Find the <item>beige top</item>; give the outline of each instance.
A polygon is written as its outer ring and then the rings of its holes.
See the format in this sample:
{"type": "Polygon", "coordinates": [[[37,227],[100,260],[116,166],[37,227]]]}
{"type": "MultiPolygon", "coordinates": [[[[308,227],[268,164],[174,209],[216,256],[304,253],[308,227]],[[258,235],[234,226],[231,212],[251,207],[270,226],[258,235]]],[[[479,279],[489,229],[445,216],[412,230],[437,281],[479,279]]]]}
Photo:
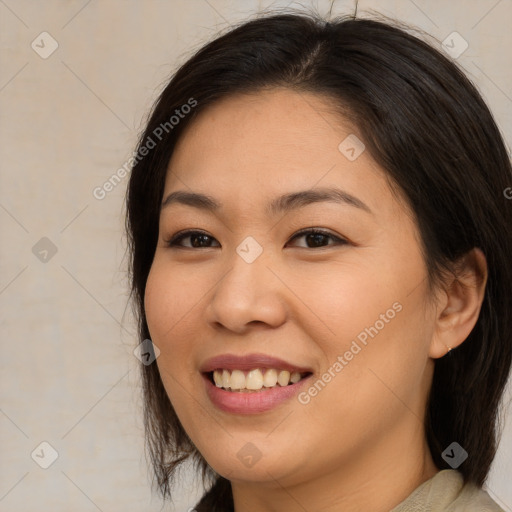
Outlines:
{"type": "Polygon", "coordinates": [[[391,512],[504,512],[502,508],[491,499],[487,492],[472,484],[464,484],[462,474],[455,470],[441,470],[433,477],[416,488],[409,497],[391,510],[391,512]]]}

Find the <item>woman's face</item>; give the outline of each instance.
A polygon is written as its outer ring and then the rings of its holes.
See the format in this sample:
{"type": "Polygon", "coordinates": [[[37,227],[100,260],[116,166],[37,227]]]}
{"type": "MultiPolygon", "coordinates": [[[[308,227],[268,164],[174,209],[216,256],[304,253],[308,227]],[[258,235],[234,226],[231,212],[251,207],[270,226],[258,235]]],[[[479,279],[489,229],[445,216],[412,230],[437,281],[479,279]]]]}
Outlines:
{"type": "Polygon", "coordinates": [[[435,310],[429,306],[426,272],[414,219],[390,189],[384,175],[354,135],[354,129],[340,120],[327,100],[315,95],[278,89],[257,94],[232,97],[207,108],[185,131],[173,155],[166,180],[157,249],[146,286],[145,305],[150,335],[161,352],[157,363],[165,388],[185,431],[213,469],[234,482],[266,482],[268,486],[296,485],[319,476],[365,469],[369,476],[380,471],[394,471],[402,458],[416,456],[425,448],[422,420],[433,367],[429,349],[434,330],[435,310]],[[218,205],[215,209],[208,201],[169,195],[178,192],[207,195],[218,205]],[[194,229],[202,233],[176,238],[176,233],[194,229]],[[305,228],[321,230],[322,234],[296,234],[305,228]]]}

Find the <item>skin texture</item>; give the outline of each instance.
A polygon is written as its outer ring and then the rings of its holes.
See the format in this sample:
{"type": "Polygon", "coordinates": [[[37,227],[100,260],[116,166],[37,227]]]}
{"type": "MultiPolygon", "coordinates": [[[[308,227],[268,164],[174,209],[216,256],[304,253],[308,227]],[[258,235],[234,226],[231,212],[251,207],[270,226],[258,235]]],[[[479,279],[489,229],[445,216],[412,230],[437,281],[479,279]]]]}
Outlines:
{"type": "Polygon", "coordinates": [[[213,469],[232,482],[236,511],[389,511],[436,471],[424,437],[423,418],[435,360],[464,341],[478,318],[486,277],[485,257],[476,249],[464,260],[458,281],[451,278],[431,297],[414,216],[390,188],[384,174],[366,151],[351,162],[337,148],[351,132],[364,139],[355,129],[334,113],[329,100],[313,94],[276,89],[255,94],[233,96],[207,108],[184,132],[170,162],[163,198],[176,189],[210,194],[224,206],[214,213],[175,203],[162,209],[159,240],[146,288],[145,305],[151,338],[161,351],[157,363],[167,393],[188,435],[213,469]],[[314,382],[351,347],[358,334],[373,325],[397,302],[402,308],[331,380],[307,405],[293,398],[270,411],[255,415],[237,415],[220,411],[209,400],[199,368],[208,358],[222,354],[265,353],[314,370],[314,382]],[[321,202],[269,217],[264,209],[267,202],[281,194],[335,185],[366,203],[371,213],[347,204],[321,202]],[[204,230],[210,237],[203,247],[193,248],[190,236],[180,242],[183,247],[169,247],[167,242],[175,233],[188,229],[204,230]],[[249,265],[235,250],[250,235],[263,247],[263,253],[249,265]],[[345,245],[324,237],[317,246],[304,236],[292,238],[302,228],[319,228],[348,241],[345,245]],[[245,466],[236,454],[248,441],[254,444],[262,456],[252,467],[245,466]]]}

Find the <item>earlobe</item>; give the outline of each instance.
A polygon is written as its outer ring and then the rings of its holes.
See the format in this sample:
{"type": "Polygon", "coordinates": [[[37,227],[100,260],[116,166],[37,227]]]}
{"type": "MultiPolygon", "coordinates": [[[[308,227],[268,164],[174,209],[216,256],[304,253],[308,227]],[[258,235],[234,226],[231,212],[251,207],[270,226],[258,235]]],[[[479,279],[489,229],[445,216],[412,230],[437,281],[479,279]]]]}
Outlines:
{"type": "Polygon", "coordinates": [[[485,256],[480,249],[474,248],[458,260],[454,268],[454,274],[445,285],[443,292],[443,300],[438,309],[434,333],[430,345],[429,356],[433,358],[440,358],[459,346],[466,340],[476,324],[484,297],[487,278],[487,264],[485,256]]]}

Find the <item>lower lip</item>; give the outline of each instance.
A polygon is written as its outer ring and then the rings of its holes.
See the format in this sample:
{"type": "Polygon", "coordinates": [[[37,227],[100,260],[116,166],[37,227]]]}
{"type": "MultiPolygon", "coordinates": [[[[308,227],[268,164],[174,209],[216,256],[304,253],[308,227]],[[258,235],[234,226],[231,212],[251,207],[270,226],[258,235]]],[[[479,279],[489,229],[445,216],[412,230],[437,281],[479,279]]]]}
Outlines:
{"type": "Polygon", "coordinates": [[[234,414],[255,414],[265,412],[273,409],[296,395],[307,380],[310,379],[311,375],[294,384],[282,387],[278,386],[255,392],[237,392],[227,391],[214,385],[206,375],[202,375],[206,384],[206,392],[212,403],[222,411],[234,414]]]}

